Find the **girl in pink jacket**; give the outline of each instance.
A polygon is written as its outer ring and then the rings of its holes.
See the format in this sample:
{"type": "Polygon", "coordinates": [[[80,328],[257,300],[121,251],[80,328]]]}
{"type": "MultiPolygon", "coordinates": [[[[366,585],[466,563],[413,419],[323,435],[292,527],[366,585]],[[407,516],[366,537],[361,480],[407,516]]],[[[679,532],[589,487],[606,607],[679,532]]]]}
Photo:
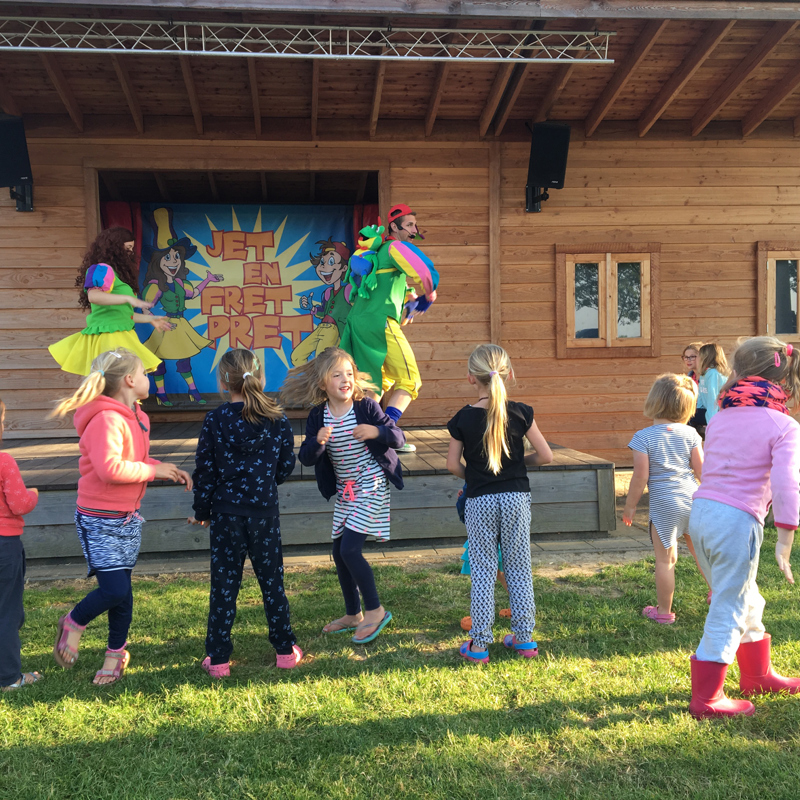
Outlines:
{"type": "Polygon", "coordinates": [[[720,411],[707,426],[702,483],[693,500],[689,526],[698,561],[713,591],[701,642],[691,660],[692,697],[689,711],[697,718],[755,713],[750,701],[727,699],[722,688],[729,663],[738,659],[741,693],[748,695],[778,692],[800,693],[800,678],[786,678],[773,671],[770,652],[771,638],[761,621],[765,603],[755,584],[765,519],[771,504],[778,537],[775,553],[778,565],[790,583],[794,583],[789,560],[800,511],[800,425],[788,414],[787,401],[800,399],[800,352],[774,337],[762,336],[742,342],[734,355],[732,375],[719,394],[720,411]]]}
{"type": "Polygon", "coordinates": [[[159,479],[185,484],[187,491],[193,487],[190,476],[172,464],[162,463],[149,457],[149,419],[137,404],[149,394],[149,382],[139,358],[122,347],[99,355],[93,362],[90,372],[73,396],[62,401],[52,414],[59,417],[75,409],[74,423],[80,437],[80,452],[76,526],[88,567],[88,576],[96,575],[98,587],[77,604],[59,623],[53,653],[58,665],[70,669],[78,659],[78,645],[86,624],[107,611],[109,626],[108,647],[102,669],[97,672],[93,682],[99,685],[114,683],[121,678],[131,658],[125,647],[132,614],[131,573],[138,557],[143,521],[139,509],[148,482],[159,479]]]}

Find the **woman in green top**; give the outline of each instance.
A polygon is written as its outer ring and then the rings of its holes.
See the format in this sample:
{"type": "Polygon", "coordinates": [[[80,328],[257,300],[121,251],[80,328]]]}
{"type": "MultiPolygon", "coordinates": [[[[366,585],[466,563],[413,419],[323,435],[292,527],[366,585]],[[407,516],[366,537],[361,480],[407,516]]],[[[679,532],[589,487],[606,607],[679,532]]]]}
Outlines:
{"type": "Polygon", "coordinates": [[[100,233],[85,254],[75,284],[79,289],[79,306],[90,311],[84,329],[51,345],[49,351],[64,371],[85,376],[89,374],[92,361],[101,353],[123,346],[140,357],[146,371],[155,369],[161,361],[142,345],[134,330],[134,324],[138,322],[151,324],[157,331],[171,330],[172,325],[167,318],[155,316],[149,313],[136,313],[135,308],[147,312],[152,304],[137,298],[137,261],[134,251],[134,238],[131,232],[121,227],[113,227],[100,233]]]}

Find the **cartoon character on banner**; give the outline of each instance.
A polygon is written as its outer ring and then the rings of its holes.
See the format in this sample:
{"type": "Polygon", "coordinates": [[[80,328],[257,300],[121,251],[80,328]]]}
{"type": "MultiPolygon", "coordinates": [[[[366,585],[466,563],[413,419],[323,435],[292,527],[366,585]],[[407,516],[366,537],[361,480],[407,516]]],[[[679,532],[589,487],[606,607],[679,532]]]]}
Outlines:
{"type": "Polygon", "coordinates": [[[323,291],[321,304],[315,306],[311,297],[304,295],[300,297],[300,307],[305,310],[311,309],[312,313],[319,321],[316,327],[292,352],[291,360],[294,367],[304,363],[329,347],[338,345],[351,305],[351,284],[344,282],[350,256],[350,250],[344,242],[337,242],[331,238],[317,242],[320,247],[319,254],[309,254],[311,262],[319,278],[327,288],[323,291]]]}
{"type": "Polygon", "coordinates": [[[197,249],[187,237],[178,238],[174,229],[171,208],[159,208],[153,212],[151,221],[154,234],[153,246],[143,245],[142,256],[148,263],[142,294],[143,299],[154,306],[160,303],[166,315],[175,326],[171,331],[156,330],[143,344],[163,361],[155,370],[156,398],[160,405],[171,406],[165,390],[166,360],[175,361],[176,370],[186,383],[190,400],[201,404],[205,404],[195,384],[192,372],[191,358],[214,343],[197,332],[184,315],[187,300],[198,297],[210,282],[219,282],[223,277],[208,270],[205,279],[195,287],[185,279],[190,270],[185,261],[195,255],[197,249]]]}

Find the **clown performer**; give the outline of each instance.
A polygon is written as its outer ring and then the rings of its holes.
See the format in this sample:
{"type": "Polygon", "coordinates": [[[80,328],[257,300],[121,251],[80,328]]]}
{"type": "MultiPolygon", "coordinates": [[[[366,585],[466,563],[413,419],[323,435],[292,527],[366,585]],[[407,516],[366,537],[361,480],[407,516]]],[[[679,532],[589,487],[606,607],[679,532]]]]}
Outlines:
{"type": "MultiPolygon", "coordinates": [[[[418,396],[421,380],[414,354],[401,327],[404,308],[408,302],[413,306],[412,314],[423,313],[435,299],[439,278],[432,261],[412,242],[419,234],[415,213],[406,204],[397,204],[390,209],[387,220],[388,239],[378,247],[375,259],[375,285],[365,297],[360,290],[355,299],[339,346],[353,356],[360,370],[369,373],[371,381],[385,393],[391,391],[385,412],[396,424],[413,399],[418,396]],[[409,281],[421,288],[421,296],[407,286],[409,281]]],[[[413,451],[415,446],[407,444],[401,450],[413,451]]]]}
{"type": "Polygon", "coordinates": [[[146,371],[162,366],[158,357],[142,345],[134,330],[134,323],[149,323],[159,332],[170,330],[173,324],[163,316],[149,314],[150,304],[137,297],[138,283],[137,259],[134,253],[134,235],[123,227],[112,227],[101,232],[90,246],[83,258],[75,284],[79,291],[79,306],[89,312],[84,329],[49,346],[50,353],[65,372],[86,376],[90,373],[93,360],[101,353],[123,346],[139,357],[146,371]]]}
{"type": "Polygon", "coordinates": [[[337,242],[329,239],[316,242],[321,248],[318,255],[310,254],[310,260],[319,278],[327,286],[322,295],[322,305],[313,305],[310,297],[305,295],[300,297],[300,307],[305,310],[312,309],[312,314],[320,320],[317,326],[291,353],[292,366],[297,366],[316,356],[329,347],[338,346],[350,309],[351,300],[350,296],[352,287],[348,284],[343,286],[343,279],[347,270],[350,251],[344,242],[337,242]]]}
{"type": "Polygon", "coordinates": [[[198,297],[210,282],[219,282],[223,277],[208,270],[206,278],[195,288],[186,280],[189,270],[186,260],[194,255],[197,249],[187,237],[178,238],[174,230],[171,208],[158,208],[152,214],[152,225],[154,232],[154,246],[143,245],[142,254],[148,265],[144,281],[143,299],[152,306],[159,302],[174,327],[167,331],[156,330],[143,344],[162,361],[155,371],[156,397],[159,404],[169,407],[173,405],[167,396],[165,388],[166,360],[175,360],[177,371],[186,383],[190,400],[202,404],[206,402],[201,396],[195,384],[192,373],[191,358],[213,343],[199,333],[184,317],[187,300],[198,297]]]}

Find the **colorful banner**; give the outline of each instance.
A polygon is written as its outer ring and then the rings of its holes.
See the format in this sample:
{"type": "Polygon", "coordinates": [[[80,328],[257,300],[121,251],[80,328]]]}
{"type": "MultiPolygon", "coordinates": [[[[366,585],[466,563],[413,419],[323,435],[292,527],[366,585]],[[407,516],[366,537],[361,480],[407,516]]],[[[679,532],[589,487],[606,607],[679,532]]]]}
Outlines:
{"type": "Polygon", "coordinates": [[[352,246],[353,206],[252,206],[246,205],[142,204],[142,258],[140,272],[141,296],[152,303],[154,314],[168,316],[174,329],[162,333],[147,325],[136,325],[141,341],[165,362],[154,375],[156,397],[164,406],[206,401],[199,396],[217,394],[216,365],[229,347],[254,349],[265,366],[267,391],[278,391],[289,367],[314,356],[322,345],[336,344],[350,303],[342,281],[352,246]]]}

